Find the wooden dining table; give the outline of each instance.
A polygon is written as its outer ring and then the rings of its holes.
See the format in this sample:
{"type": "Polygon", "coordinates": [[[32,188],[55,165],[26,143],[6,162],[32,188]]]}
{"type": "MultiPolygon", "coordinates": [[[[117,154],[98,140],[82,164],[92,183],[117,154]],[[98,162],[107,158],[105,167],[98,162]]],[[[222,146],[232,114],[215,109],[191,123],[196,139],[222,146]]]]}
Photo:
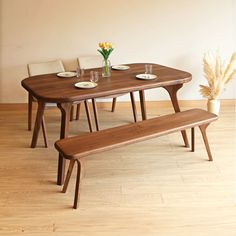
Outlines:
{"type": "MultiPolygon", "coordinates": [[[[61,120],[60,139],[68,137],[68,132],[71,106],[74,102],[78,102],[90,99],[94,99],[138,91],[139,93],[142,118],[143,120],[147,119],[144,90],[146,90],[160,87],[165,89],[169,95],[175,112],[179,112],[180,110],[177,97],[177,92],[183,85],[191,80],[192,76],[190,73],[180,70],[152,63],[153,74],[157,76],[157,78],[151,80],[137,79],[136,75],[144,73],[145,63],[136,63],[132,64],[126,64],[130,68],[126,70],[112,70],[110,77],[106,78],[100,77],[97,87],[89,89],[78,88],[74,86],[79,80],[89,81],[90,74],[90,70],[99,71],[101,75],[101,68],[97,68],[86,70],[82,78],[73,77],[69,78],[62,78],[57,76],[57,74],[50,74],[34,76],[22,80],[21,84],[31,95],[37,99],[38,105],[36,118],[31,145],[33,149],[36,145],[45,107],[45,103],[56,103],[61,112],[61,120]]],[[[58,163],[57,184],[62,185],[64,181],[65,165],[65,159],[59,154],[58,163]]],[[[185,131],[182,131],[182,136],[186,147],[189,147],[187,136],[185,131]]]]}

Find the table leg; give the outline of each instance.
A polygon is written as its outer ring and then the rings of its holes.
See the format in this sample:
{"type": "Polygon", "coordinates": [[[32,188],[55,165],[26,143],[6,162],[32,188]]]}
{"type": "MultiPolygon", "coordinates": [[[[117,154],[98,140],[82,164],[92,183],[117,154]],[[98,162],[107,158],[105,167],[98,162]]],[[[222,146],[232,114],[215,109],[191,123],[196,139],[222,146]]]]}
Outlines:
{"type": "Polygon", "coordinates": [[[42,124],[44,111],[45,107],[45,103],[42,101],[38,100],[38,105],[36,118],[35,123],[32,139],[31,146],[31,148],[35,148],[37,143],[38,137],[39,132],[41,124],[42,124]]]}
{"type": "MultiPolygon", "coordinates": [[[[66,138],[68,135],[69,124],[70,116],[70,112],[72,104],[73,103],[58,103],[57,105],[61,112],[61,124],[60,139],[66,138]]],[[[58,163],[57,185],[62,185],[64,181],[65,169],[65,165],[66,161],[63,157],[63,156],[59,154],[58,163]]]]}
{"type": "Polygon", "coordinates": [[[99,125],[98,114],[96,102],[95,98],[92,99],[92,104],[93,108],[94,116],[96,128],[97,131],[99,131],[99,125]]]}
{"type": "Polygon", "coordinates": [[[142,120],[146,120],[147,119],[146,110],[145,95],[144,90],[140,90],[139,92],[140,100],[141,112],[142,116],[142,120]]]}
{"type": "MultiPolygon", "coordinates": [[[[179,112],[180,112],[180,108],[178,102],[177,96],[177,92],[181,87],[182,89],[183,84],[177,84],[177,85],[162,87],[166,89],[170,96],[173,107],[176,113],[179,112]]],[[[184,131],[181,131],[182,135],[185,145],[185,147],[189,147],[189,144],[187,136],[185,129],[184,131]]]]}
{"type": "Polygon", "coordinates": [[[84,100],[85,109],[87,117],[89,128],[90,132],[94,132],[93,131],[92,125],[90,112],[89,107],[87,100],[84,100]]]}
{"type": "Polygon", "coordinates": [[[42,127],[43,135],[45,146],[46,149],[48,147],[47,138],[47,134],[45,120],[44,115],[42,118],[42,127]]]}
{"type": "Polygon", "coordinates": [[[134,118],[134,122],[137,122],[137,113],[135,100],[134,93],[132,92],[130,92],[130,96],[132,105],[132,109],[134,118]]]}
{"type": "Polygon", "coordinates": [[[114,97],[112,100],[112,107],[111,112],[114,112],[115,110],[116,105],[117,97],[114,97]]]}

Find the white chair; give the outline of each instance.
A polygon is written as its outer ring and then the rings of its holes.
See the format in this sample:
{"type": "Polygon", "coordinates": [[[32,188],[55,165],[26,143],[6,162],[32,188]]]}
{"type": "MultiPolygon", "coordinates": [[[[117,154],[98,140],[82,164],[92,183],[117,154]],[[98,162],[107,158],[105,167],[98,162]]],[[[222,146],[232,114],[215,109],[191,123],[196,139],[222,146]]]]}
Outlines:
{"type": "Polygon", "coordinates": [[[81,56],[77,58],[78,60],[78,61],[80,68],[85,69],[98,68],[102,67],[103,57],[100,55],[91,55],[89,56],[81,56]]]}
{"type": "MultiPolygon", "coordinates": [[[[57,73],[66,71],[65,70],[63,64],[61,60],[55,60],[53,61],[52,61],[37,63],[28,64],[27,66],[28,70],[29,77],[39,75],[57,73]]],[[[32,122],[32,103],[35,101],[37,101],[37,99],[33,97],[29,92],[28,94],[28,130],[31,130],[32,122]]],[[[43,134],[45,146],[46,147],[48,146],[47,141],[47,139],[46,130],[44,117],[43,116],[42,125],[43,134]]],[[[87,108],[87,101],[84,101],[86,107],[86,111],[89,125],[90,132],[92,132],[91,118],[90,117],[89,111],[87,108]]]]}
{"type": "Polygon", "coordinates": [[[39,63],[36,63],[28,64],[28,70],[29,76],[34,76],[38,75],[54,73],[65,72],[65,70],[63,64],[61,60],[56,60],[52,61],[39,63]]]}
{"type": "MultiPolygon", "coordinates": [[[[100,68],[102,65],[103,57],[100,55],[93,55],[89,56],[81,56],[77,58],[78,60],[79,67],[82,69],[100,68]]],[[[133,92],[130,92],[131,101],[132,105],[134,120],[136,123],[137,121],[137,115],[134,96],[133,92]]],[[[93,109],[95,118],[96,128],[98,132],[99,130],[99,124],[98,120],[96,104],[95,99],[92,99],[93,109]]],[[[118,96],[121,96],[125,94],[119,94],[108,98],[112,98],[112,107],[111,111],[113,112],[115,111],[116,101],[118,96]]]]}

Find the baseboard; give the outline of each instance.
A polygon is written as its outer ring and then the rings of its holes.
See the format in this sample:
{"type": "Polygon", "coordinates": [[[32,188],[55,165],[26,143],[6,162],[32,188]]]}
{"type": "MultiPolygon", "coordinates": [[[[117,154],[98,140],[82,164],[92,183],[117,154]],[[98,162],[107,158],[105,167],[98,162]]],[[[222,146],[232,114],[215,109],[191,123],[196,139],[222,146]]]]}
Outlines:
{"type": "MultiPolygon", "coordinates": [[[[206,107],[207,100],[181,100],[180,99],[179,104],[181,108],[188,107],[196,108],[201,107],[206,107]]],[[[27,103],[0,103],[0,110],[2,111],[13,110],[11,109],[23,110],[27,109],[27,103]]],[[[146,106],[152,108],[150,107],[170,108],[172,107],[171,101],[167,100],[163,101],[146,101],[146,106]]],[[[235,107],[236,101],[236,99],[224,99],[222,100],[221,101],[221,106],[226,106],[235,107]]],[[[111,102],[97,102],[97,107],[99,108],[110,109],[111,107],[111,102]]],[[[119,102],[118,100],[117,105],[120,107],[130,107],[130,102],[119,102]]],[[[37,106],[35,102],[33,108],[35,110],[37,106]]],[[[137,106],[139,106],[139,102],[136,102],[137,106]]]]}

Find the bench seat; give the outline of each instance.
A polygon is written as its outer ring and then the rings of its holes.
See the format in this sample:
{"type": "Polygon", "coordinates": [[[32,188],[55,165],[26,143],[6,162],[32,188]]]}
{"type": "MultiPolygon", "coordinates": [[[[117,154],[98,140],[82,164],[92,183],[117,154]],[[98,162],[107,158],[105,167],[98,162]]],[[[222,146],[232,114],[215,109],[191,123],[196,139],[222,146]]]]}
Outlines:
{"type": "Polygon", "coordinates": [[[67,192],[66,191],[73,168],[75,162],[78,163],[76,188],[74,204],[74,208],[77,208],[79,185],[81,170],[80,158],[122,146],[134,143],[183,130],[191,128],[191,147],[194,152],[194,127],[199,127],[202,134],[210,162],[212,161],[212,157],[206,134],[206,129],[209,124],[217,119],[217,116],[202,109],[193,109],[185,111],[162,116],[130,124],[112,128],[101,131],[59,140],[55,143],[55,147],[63,157],[70,160],[70,164],[68,170],[64,186],[63,187],[63,192],[67,192]]]}

